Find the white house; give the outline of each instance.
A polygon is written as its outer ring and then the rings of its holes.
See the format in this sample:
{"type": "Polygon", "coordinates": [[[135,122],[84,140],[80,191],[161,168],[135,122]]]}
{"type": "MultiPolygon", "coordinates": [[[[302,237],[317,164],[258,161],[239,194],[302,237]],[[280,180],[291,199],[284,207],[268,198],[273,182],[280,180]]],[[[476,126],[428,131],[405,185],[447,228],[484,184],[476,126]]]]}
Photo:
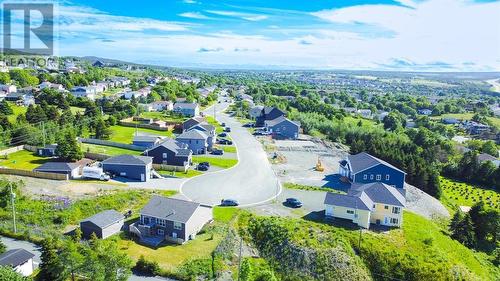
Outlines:
{"type": "Polygon", "coordinates": [[[85,97],[89,99],[94,100],[95,99],[96,91],[96,87],[94,86],[88,86],[86,87],[75,87],[71,89],[71,94],[75,96],[76,97],[85,97]]]}
{"type": "Polygon", "coordinates": [[[13,93],[17,92],[17,87],[14,85],[10,85],[0,84],[0,91],[4,91],[7,94],[13,93]]]}
{"type": "Polygon", "coordinates": [[[166,110],[170,111],[173,110],[173,103],[170,101],[156,101],[149,104],[151,109],[151,111],[162,111],[166,110]]]}
{"type": "Polygon", "coordinates": [[[361,185],[355,184],[351,187],[346,195],[327,192],[324,202],[325,206],[325,217],[338,218],[350,220],[361,227],[369,229],[370,224],[374,224],[388,226],[401,227],[403,220],[403,210],[406,205],[405,190],[400,188],[396,188],[380,182],[376,182],[361,185]]]}
{"type": "Polygon", "coordinates": [[[61,84],[52,83],[47,81],[43,81],[38,87],[42,90],[46,88],[50,88],[54,89],[58,91],[62,91],[64,90],[64,86],[61,84]]]}
{"type": "Polygon", "coordinates": [[[12,249],[0,255],[0,266],[4,266],[13,268],[13,270],[19,273],[24,276],[28,276],[32,275],[34,268],[33,260],[34,254],[26,250],[22,249],[12,249]]]}
{"type": "Polygon", "coordinates": [[[249,111],[249,113],[252,118],[256,118],[261,116],[262,115],[262,111],[264,107],[262,106],[256,106],[252,107],[249,111]]]}

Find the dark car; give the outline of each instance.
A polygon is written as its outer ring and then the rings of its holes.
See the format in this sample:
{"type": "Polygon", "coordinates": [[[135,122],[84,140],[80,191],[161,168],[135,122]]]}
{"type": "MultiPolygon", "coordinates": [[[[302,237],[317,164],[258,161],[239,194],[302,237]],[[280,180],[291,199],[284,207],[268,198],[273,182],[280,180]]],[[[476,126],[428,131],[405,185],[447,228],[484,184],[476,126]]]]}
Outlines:
{"type": "Polygon", "coordinates": [[[252,128],[256,125],[253,123],[247,123],[242,126],[248,128],[252,128]]]}
{"type": "Polygon", "coordinates": [[[225,123],[223,121],[221,124],[222,127],[225,127],[225,123]]]}
{"type": "Polygon", "coordinates": [[[237,200],[231,199],[222,199],[221,202],[220,206],[238,206],[239,204],[237,200]]]}
{"type": "Polygon", "coordinates": [[[213,155],[223,155],[224,151],[220,149],[214,149],[212,152],[213,155]]]}
{"type": "Polygon", "coordinates": [[[231,132],[231,128],[229,127],[227,127],[223,130],[226,132],[231,132]]]}
{"type": "Polygon", "coordinates": [[[202,171],[208,171],[209,167],[209,166],[198,164],[197,169],[197,170],[202,171]]]}
{"type": "Polygon", "coordinates": [[[285,204],[293,208],[298,208],[302,207],[302,202],[295,198],[287,198],[285,202],[285,204]]]}
{"type": "Polygon", "coordinates": [[[218,137],[227,137],[227,133],[223,132],[223,133],[218,134],[218,137]]]}
{"type": "Polygon", "coordinates": [[[219,144],[228,145],[232,145],[232,141],[231,141],[227,139],[220,139],[219,142],[219,144]]]}
{"type": "Polygon", "coordinates": [[[202,162],[198,164],[201,165],[205,166],[210,167],[210,163],[208,162],[202,162]]]}

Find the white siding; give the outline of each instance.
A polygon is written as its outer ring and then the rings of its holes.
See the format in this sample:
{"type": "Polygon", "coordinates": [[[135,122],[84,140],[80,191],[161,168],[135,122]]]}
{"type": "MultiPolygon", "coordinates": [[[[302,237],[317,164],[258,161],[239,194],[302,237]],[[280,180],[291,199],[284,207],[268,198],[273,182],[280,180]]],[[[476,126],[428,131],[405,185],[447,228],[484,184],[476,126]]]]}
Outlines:
{"type": "Polygon", "coordinates": [[[124,224],[124,220],[120,220],[120,221],[107,227],[102,229],[102,239],[104,239],[117,233],[120,232],[124,224]]]}
{"type": "Polygon", "coordinates": [[[29,259],[27,262],[14,268],[14,270],[24,276],[30,276],[33,272],[33,267],[34,269],[33,263],[33,259],[29,259]]]}
{"type": "Polygon", "coordinates": [[[194,236],[202,229],[204,225],[212,220],[213,220],[213,210],[211,207],[199,206],[185,225],[185,229],[186,241],[188,240],[190,235],[194,236]]]}

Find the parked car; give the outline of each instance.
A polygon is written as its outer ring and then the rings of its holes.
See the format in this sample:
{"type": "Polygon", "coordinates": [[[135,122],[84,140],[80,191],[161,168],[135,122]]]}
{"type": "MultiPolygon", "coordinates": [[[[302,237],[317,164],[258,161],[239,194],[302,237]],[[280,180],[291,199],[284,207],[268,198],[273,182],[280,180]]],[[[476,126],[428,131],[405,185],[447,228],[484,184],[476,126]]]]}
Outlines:
{"type": "Polygon", "coordinates": [[[232,141],[227,139],[219,139],[219,144],[228,145],[232,145],[232,141]]]}
{"type": "Polygon", "coordinates": [[[298,208],[302,207],[302,202],[300,201],[296,198],[287,198],[285,202],[285,204],[293,208],[298,208]]]}
{"type": "Polygon", "coordinates": [[[223,155],[224,153],[224,151],[220,149],[214,149],[212,152],[213,155],[223,155]]]}
{"type": "Polygon", "coordinates": [[[210,163],[208,162],[202,162],[198,164],[201,165],[205,166],[210,167],[210,163]]]}
{"type": "Polygon", "coordinates": [[[218,133],[218,137],[227,137],[227,133],[223,132],[219,134],[218,133]]]}
{"type": "Polygon", "coordinates": [[[252,134],[257,136],[258,135],[264,136],[272,134],[271,133],[264,130],[256,130],[256,131],[252,134]]]}
{"type": "Polygon", "coordinates": [[[229,127],[227,127],[223,130],[226,132],[231,132],[231,128],[229,127]]]}
{"type": "Polygon", "coordinates": [[[225,127],[226,126],[224,122],[222,122],[221,125],[223,127],[225,127]]]}
{"type": "Polygon", "coordinates": [[[202,171],[208,171],[209,167],[209,166],[198,164],[197,169],[197,170],[202,171]]]}
{"type": "Polygon", "coordinates": [[[222,199],[221,202],[220,206],[238,206],[239,204],[237,200],[231,199],[222,199]]]}
{"type": "Polygon", "coordinates": [[[253,123],[247,123],[242,126],[248,128],[252,128],[256,125],[253,123]]]}

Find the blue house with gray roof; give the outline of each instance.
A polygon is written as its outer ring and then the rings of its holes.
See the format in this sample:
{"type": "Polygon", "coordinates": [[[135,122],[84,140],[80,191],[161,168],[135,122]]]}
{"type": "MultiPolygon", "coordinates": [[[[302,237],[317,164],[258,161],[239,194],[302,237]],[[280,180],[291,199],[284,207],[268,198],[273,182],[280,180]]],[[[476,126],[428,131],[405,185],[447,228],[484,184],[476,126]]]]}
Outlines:
{"type": "Polygon", "coordinates": [[[80,228],[83,237],[89,239],[93,233],[99,238],[104,239],[117,233],[121,231],[124,224],[124,215],[119,212],[115,210],[105,210],[81,221],[80,224],[80,228]]]}
{"type": "Polygon", "coordinates": [[[185,144],[172,139],[167,139],[153,147],[143,152],[142,155],[153,157],[153,163],[156,164],[170,165],[172,166],[183,167],[185,171],[192,162],[192,151],[187,147],[189,146],[185,144]]]}
{"type": "Polygon", "coordinates": [[[204,154],[206,153],[209,146],[208,143],[208,138],[209,138],[207,134],[199,130],[196,130],[192,129],[194,130],[189,130],[177,136],[176,140],[179,142],[186,144],[191,151],[195,154],[204,154]]]}
{"type": "Polygon", "coordinates": [[[350,155],[345,159],[339,162],[339,173],[340,175],[349,179],[351,183],[357,183],[361,184],[379,182],[398,188],[404,188],[405,179],[406,173],[387,162],[373,156],[365,152],[362,152],[355,155],[350,155]]]}
{"type": "Polygon", "coordinates": [[[300,123],[296,121],[292,121],[287,118],[283,116],[280,116],[272,120],[268,120],[264,122],[265,127],[268,132],[271,133],[273,138],[278,139],[297,139],[299,134],[300,127],[300,123]]]}
{"type": "Polygon", "coordinates": [[[102,165],[103,171],[111,174],[135,180],[146,181],[151,178],[152,162],[153,157],[123,154],[123,155],[114,156],[102,161],[102,165]]]}

